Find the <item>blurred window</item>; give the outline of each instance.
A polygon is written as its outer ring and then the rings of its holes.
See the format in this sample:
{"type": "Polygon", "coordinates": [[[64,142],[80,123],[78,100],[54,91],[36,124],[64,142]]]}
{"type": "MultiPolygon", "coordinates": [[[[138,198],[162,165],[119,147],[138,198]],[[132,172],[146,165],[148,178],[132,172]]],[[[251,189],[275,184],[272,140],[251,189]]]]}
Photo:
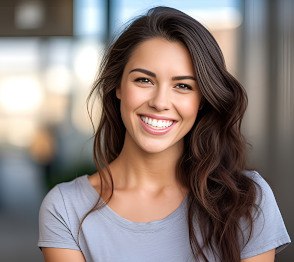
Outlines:
{"type": "Polygon", "coordinates": [[[211,30],[230,27],[235,27],[239,26],[241,22],[240,5],[240,0],[184,0],[180,1],[176,0],[160,0],[146,1],[148,0],[136,1],[135,5],[133,0],[112,0],[113,14],[113,23],[112,32],[119,32],[121,28],[128,20],[141,14],[147,11],[149,8],[157,6],[167,6],[176,8],[190,15],[206,25],[211,30]]]}

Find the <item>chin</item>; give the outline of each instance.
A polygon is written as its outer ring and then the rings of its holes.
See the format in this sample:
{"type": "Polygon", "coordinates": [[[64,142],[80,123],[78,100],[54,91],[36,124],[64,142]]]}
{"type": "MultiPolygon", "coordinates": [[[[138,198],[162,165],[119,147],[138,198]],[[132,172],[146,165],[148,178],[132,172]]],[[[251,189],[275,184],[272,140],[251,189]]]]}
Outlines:
{"type": "Polygon", "coordinates": [[[179,153],[180,151],[179,147],[177,150],[177,144],[171,145],[165,145],[162,143],[158,143],[156,144],[140,145],[139,146],[141,149],[143,151],[150,154],[156,154],[166,152],[174,152],[175,148],[179,153]]]}

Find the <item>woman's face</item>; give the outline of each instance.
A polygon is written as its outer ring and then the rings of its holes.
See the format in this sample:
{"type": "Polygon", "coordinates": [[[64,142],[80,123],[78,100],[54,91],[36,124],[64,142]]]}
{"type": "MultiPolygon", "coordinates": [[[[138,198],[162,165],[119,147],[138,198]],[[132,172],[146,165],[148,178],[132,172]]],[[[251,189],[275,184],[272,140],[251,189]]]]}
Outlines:
{"type": "Polygon", "coordinates": [[[198,88],[192,63],[190,56],[186,48],[180,42],[173,42],[160,38],[153,38],[145,41],[136,47],[124,69],[120,87],[117,90],[117,96],[121,101],[121,113],[122,119],[126,128],[126,137],[125,142],[129,145],[136,146],[149,153],[158,153],[167,150],[176,150],[180,155],[181,153],[183,138],[189,131],[192,127],[196,118],[201,98],[201,94],[198,88]]]}

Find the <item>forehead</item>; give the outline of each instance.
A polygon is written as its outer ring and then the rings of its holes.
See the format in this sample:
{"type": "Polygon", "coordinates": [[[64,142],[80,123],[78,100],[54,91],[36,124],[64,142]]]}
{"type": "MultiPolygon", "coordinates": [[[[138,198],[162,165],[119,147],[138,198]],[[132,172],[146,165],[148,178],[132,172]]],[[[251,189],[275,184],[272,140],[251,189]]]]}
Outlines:
{"type": "Polygon", "coordinates": [[[135,66],[144,66],[158,68],[174,67],[174,69],[180,68],[184,71],[194,72],[193,65],[190,54],[185,46],[181,42],[175,41],[170,41],[163,38],[152,38],[144,41],[137,46],[133,51],[127,63],[126,67],[135,66]]]}

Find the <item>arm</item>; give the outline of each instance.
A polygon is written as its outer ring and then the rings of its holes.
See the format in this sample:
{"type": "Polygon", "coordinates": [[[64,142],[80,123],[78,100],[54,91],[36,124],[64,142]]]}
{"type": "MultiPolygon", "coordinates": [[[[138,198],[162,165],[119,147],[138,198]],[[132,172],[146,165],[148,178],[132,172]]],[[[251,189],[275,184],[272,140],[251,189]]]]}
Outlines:
{"type": "Polygon", "coordinates": [[[86,262],[78,244],[78,241],[76,237],[79,223],[74,220],[70,221],[68,214],[71,214],[71,219],[74,216],[70,213],[65,205],[66,201],[64,199],[59,186],[55,186],[45,197],[40,208],[39,221],[39,238],[38,245],[41,249],[46,262],[58,262],[60,261],[86,262]]]}
{"type": "Polygon", "coordinates": [[[273,249],[271,250],[256,256],[249,258],[240,260],[242,261],[240,262],[274,262],[275,258],[275,249],[273,249]]]}
{"type": "Polygon", "coordinates": [[[81,251],[75,250],[66,249],[58,248],[42,248],[42,252],[44,257],[44,261],[47,262],[85,262],[85,259],[81,251]]]}

